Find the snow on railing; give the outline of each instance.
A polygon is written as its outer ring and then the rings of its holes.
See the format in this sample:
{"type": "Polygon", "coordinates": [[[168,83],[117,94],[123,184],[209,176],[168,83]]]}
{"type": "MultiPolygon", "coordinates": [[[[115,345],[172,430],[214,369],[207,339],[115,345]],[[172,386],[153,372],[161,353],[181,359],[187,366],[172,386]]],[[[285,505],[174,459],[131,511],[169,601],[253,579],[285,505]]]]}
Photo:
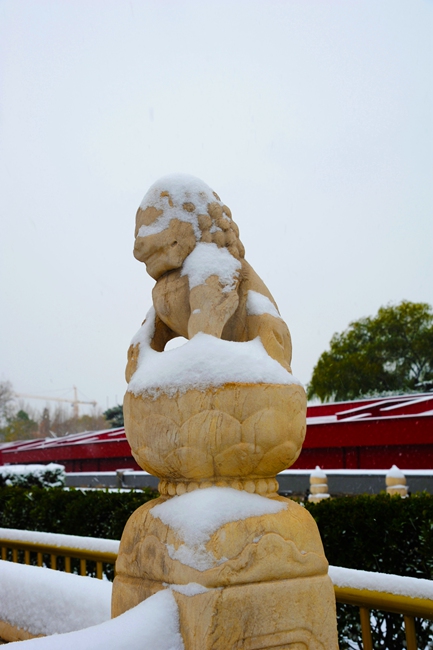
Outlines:
{"type": "Polygon", "coordinates": [[[62,567],[67,573],[71,573],[72,569],[71,559],[80,559],[80,575],[85,576],[89,573],[87,562],[96,562],[96,577],[102,579],[104,564],[114,565],[116,560],[120,541],[115,540],[86,537],[14,529],[0,528],[0,547],[2,560],[10,559],[14,562],[18,562],[21,554],[24,563],[28,565],[32,564],[32,553],[38,567],[49,564],[49,568],[58,569],[58,557],[63,558],[62,567]]]}
{"type": "MultiPolygon", "coordinates": [[[[374,609],[404,615],[407,650],[417,650],[417,645],[414,622],[414,617],[433,620],[433,581],[408,577],[355,570],[339,567],[329,566],[329,574],[334,585],[337,602],[359,606],[360,614],[363,646],[364,650],[373,650],[370,625],[370,610],[374,609]]],[[[26,564],[31,564],[31,552],[37,553],[37,563],[41,566],[43,557],[49,555],[53,558],[59,556],[81,558],[80,573],[86,576],[86,562],[91,560],[101,563],[96,577],[102,577],[102,562],[115,563],[119,545],[117,540],[102,539],[0,528],[0,546],[2,550],[2,559],[11,559],[16,563],[21,556],[26,564]]],[[[50,568],[57,568],[57,563],[51,559],[50,568]]],[[[71,567],[69,559],[69,572],[71,567]]]]}
{"type": "Polygon", "coordinates": [[[374,609],[403,615],[405,630],[407,650],[418,650],[414,618],[433,619],[433,581],[409,577],[356,570],[339,567],[329,566],[329,574],[333,582],[337,602],[357,606],[360,611],[360,616],[363,650],[373,650],[370,619],[370,610],[374,609]]]}
{"type": "Polygon", "coordinates": [[[32,649],[49,650],[129,650],[137,648],[149,648],[161,650],[184,650],[179,628],[179,619],[177,606],[170,589],[161,591],[115,619],[110,619],[110,611],[112,583],[40,568],[0,561],[0,636],[7,641],[20,641],[19,649],[25,650],[21,643],[29,643],[32,649]]]}

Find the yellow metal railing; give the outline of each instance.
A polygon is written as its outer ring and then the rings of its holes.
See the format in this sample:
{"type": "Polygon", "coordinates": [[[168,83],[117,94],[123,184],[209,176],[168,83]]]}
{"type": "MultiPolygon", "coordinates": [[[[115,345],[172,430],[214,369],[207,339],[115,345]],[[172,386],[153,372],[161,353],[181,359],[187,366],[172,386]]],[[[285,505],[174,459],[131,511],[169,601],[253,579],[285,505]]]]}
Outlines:
{"type": "MultiPolygon", "coordinates": [[[[357,606],[360,611],[360,616],[363,646],[363,650],[373,650],[370,622],[370,610],[374,609],[382,611],[400,614],[404,617],[407,650],[417,650],[417,643],[415,629],[414,618],[433,619],[433,600],[406,596],[371,590],[334,586],[336,602],[357,606]]],[[[5,560],[10,559],[14,562],[19,562],[19,551],[26,564],[30,564],[31,558],[30,554],[35,552],[37,566],[43,566],[44,556],[50,556],[50,569],[58,569],[57,558],[64,557],[64,568],[66,572],[71,572],[71,559],[80,559],[80,574],[84,576],[88,574],[87,569],[87,562],[96,562],[96,578],[103,579],[103,564],[115,565],[117,554],[113,553],[74,548],[63,546],[55,546],[30,542],[0,538],[1,559],[5,560]]]]}
{"type": "Polygon", "coordinates": [[[433,619],[433,600],[393,594],[384,592],[361,589],[334,586],[336,602],[353,605],[359,607],[362,634],[363,650],[373,650],[370,622],[370,610],[374,609],[403,615],[404,620],[407,650],[417,650],[417,645],[414,618],[433,619]]]}
{"type": "Polygon", "coordinates": [[[35,552],[37,566],[43,566],[43,556],[50,555],[50,569],[57,569],[57,557],[64,557],[64,568],[66,572],[71,573],[71,559],[80,559],[80,575],[84,576],[88,575],[88,571],[87,562],[96,562],[96,578],[102,579],[103,575],[103,564],[109,564],[114,565],[117,557],[117,553],[112,553],[82,549],[73,548],[64,546],[58,546],[22,541],[0,538],[1,557],[2,561],[8,559],[8,550],[11,550],[11,558],[13,562],[19,562],[18,551],[24,552],[24,564],[30,564],[31,560],[30,554],[35,552]]]}

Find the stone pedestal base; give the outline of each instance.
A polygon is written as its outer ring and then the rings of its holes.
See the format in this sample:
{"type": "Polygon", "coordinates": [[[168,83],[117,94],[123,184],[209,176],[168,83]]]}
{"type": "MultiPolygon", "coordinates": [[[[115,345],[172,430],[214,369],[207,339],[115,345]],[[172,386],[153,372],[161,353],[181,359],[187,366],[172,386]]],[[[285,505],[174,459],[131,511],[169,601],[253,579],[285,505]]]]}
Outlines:
{"type": "Polygon", "coordinates": [[[332,584],[328,576],[319,576],[314,578],[308,578],[242,585],[210,590],[205,593],[189,596],[173,592],[179,607],[181,629],[186,650],[284,650],[336,650],[338,646],[335,624],[335,598],[332,584]]]}
{"type": "MultiPolygon", "coordinates": [[[[338,650],[334,590],[327,573],[327,563],[316,524],[307,511],[292,501],[276,496],[270,499],[285,506],[279,512],[228,522],[211,535],[201,553],[206,561],[204,566],[195,566],[176,532],[152,514],[152,508],[167,501],[167,496],[145,504],[132,515],[125,528],[116,565],[117,572],[113,587],[112,615],[117,616],[164,588],[171,588],[179,607],[180,627],[186,650],[263,650],[269,648],[276,650],[338,650]]],[[[177,497],[181,509],[183,497],[177,497]]]]}

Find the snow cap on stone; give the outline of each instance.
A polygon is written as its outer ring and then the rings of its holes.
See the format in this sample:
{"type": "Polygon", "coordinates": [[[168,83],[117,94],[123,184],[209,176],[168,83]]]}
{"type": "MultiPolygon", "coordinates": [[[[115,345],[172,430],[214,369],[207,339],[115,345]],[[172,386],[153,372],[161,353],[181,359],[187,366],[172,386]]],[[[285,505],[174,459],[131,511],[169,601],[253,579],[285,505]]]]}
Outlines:
{"type": "Polygon", "coordinates": [[[218,276],[220,284],[223,286],[222,292],[227,292],[231,291],[235,288],[238,275],[241,268],[241,263],[225,248],[219,247],[214,243],[206,243],[202,242],[197,244],[194,249],[185,260],[181,272],[181,276],[188,276],[190,290],[205,283],[208,278],[213,275],[218,276]]]}
{"type": "Polygon", "coordinates": [[[226,341],[201,332],[197,333],[193,338],[175,349],[158,352],[152,349],[150,345],[154,332],[155,312],[153,306],[149,311],[143,324],[130,343],[139,346],[139,352],[137,368],[128,386],[128,391],[136,395],[147,394],[156,397],[162,393],[172,396],[183,393],[191,389],[203,390],[212,386],[216,387],[229,383],[301,384],[298,380],[267,354],[259,337],[251,341],[243,342],[226,341]]]}
{"type": "Polygon", "coordinates": [[[150,226],[142,225],[139,230],[138,235],[144,237],[162,232],[168,227],[172,218],[181,221],[191,223],[197,240],[200,241],[201,233],[197,217],[201,214],[207,214],[209,203],[218,203],[221,207],[223,204],[216,193],[204,182],[198,178],[187,174],[171,174],[161,178],[152,185],[145,195],[139,207],[143,210],[152,206],[163,212],[150,226]],[[189,210],[184,209],[184,204],[191,204],[189,210]]]}
{"type": "Polygon", "coordinates": [[[393,478],[397,478],[401,479],[402,477],[404,480],[405,476],[404,473],[394,464],[387,473],[385,477],[393,478]]]}
{"type": "Polygon", "coordinates": [[[315,470],[312,471],[310,475],[312,477],[317,478],[321,478],[326,479],[327,477],[325,472],[318,466],[316,466],[315,470]]]}

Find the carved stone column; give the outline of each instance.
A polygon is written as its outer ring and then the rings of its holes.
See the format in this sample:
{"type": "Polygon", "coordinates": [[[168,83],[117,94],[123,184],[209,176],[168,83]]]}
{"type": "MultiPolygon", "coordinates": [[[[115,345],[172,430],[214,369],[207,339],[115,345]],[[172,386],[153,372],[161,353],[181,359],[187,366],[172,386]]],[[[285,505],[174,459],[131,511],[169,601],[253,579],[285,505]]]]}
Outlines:
{"type": "Polygon", "coordinates": [[[243,259],[243,252],[219,272],[215,260],[224,264],[227,255],[206,247],[194,259],[199,268],[192,268],[191,256],[201,242],[200,233],[212,232],[211,218],[215,218],[215,233],[237,232],[227,208],[198,181],[186,177],[184,190],[166,179],[152,190],[137,214],[136,249],[157,282],[154,292],[154,307],[131,346],[126,378],[130,381],[124,402],[125,430],[135,459],[142,468],[160,478],[160,498],[143,505],[129,518],[122,537],[113,590],[112,613],[115,617],[162,589],[171,588],[179,607],[180,627],[186,650],[271,649],[338,650],[334,592],[316,523],[303,507],[277,494],[276,474],[292,464],[300,453],[306,430],[306,398],[304,390],[290,372],[291,343],[289,333],[268,290],[243,259]],[[169,215],[173,220],[192,224],[193,239],[183,243],[185,258],[179,255],[175,267],[168,247],[173,245],[169,215]],[[192,339],[177,351],[163,352],[166,341],[182,333],[192,339]],[[181,209],[192,215],[199,210],[196,221],[182,221],[181,209]]]}

